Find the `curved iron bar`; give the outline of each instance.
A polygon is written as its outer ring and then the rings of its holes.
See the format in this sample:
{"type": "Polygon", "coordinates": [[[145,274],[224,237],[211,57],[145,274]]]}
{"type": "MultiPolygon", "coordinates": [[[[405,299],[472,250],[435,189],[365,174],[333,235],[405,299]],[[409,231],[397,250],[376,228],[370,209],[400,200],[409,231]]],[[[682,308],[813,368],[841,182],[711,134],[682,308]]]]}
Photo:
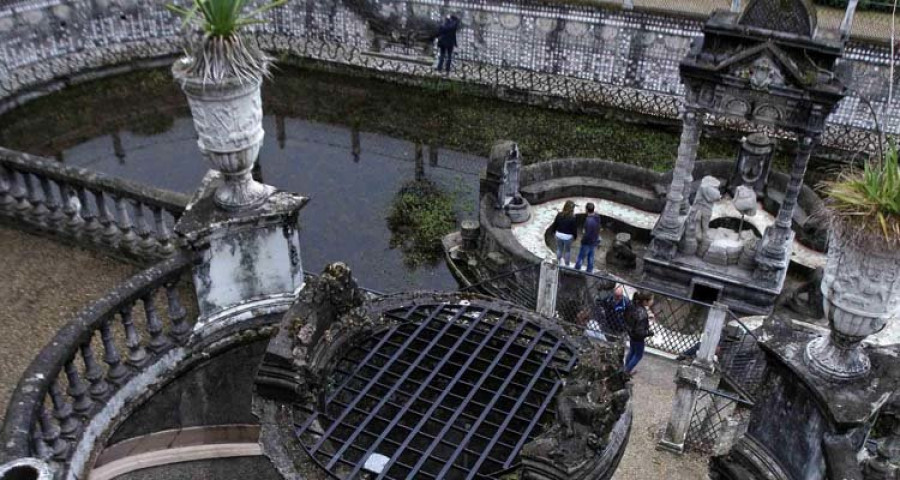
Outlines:
{"type": "Polygon", "coordinates": [[[38,457],[45,460],[66,461],[84,426],[111,395],[142,367],[172,348],[186,342],[192,327],[187,317],[188,311],[179,299],[176,284],[191,265],[193,258],[189,253],[179,252],[130,278],[99,300],[84,309],[58,331],[27,368],[11,397],[0,438],[3,447],[0,462],[23,457],[38,457]],[[146,337],[135,327],[132,312],[139,302],[144,307],[146,337]],[[156,305],[159,292],[165,290],[165,319],[158,313],[156,305]],[[120,329],[113,329],[117,317],[122,325],[120,329]],[[98,363],[95,351],[103,355],[98,363]],[[97,343],[102,345],[101,349],[94,348],[97,343]],[[127,347],[122,349],[116,344],[123,344],[127,347]]]}

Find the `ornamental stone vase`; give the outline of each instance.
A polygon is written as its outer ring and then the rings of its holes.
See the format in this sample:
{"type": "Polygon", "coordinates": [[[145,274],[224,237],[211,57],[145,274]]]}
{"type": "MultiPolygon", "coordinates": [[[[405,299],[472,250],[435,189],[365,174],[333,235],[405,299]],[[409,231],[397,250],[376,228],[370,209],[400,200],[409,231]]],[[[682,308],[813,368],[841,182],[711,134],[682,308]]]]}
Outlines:
{"type": "Polygon", "coordinates": [[[900,316],[900,249],[893,248],[880,238],[871,239],[862,243],[852,238],[853,228],[836,221],[830,232],[827,261],[821,287],[824,309],[831,328],[831,335],[814,339],[807,344],[805,355],[807,364],[820,375],[837,380],[849,380],[864,377],[870,369],[870,362],[861,345],[861,341],[869,336],[879,332],[900,316]]]}
{"type": "Polygon", "coordinates": [[[223,81],[211,82],[190,75],[187,71],[191,58],[183,58],[175,63],[172,69],[173,75],[187,96],[198,138],[198,146],[213,168],[223,174],[223,182],[213,194],[216,205],[229,210],[239,210],[259,205],[274,192],[274,188],[254,181],[251,172],[263,141],[261,87],[262,79],[261,75],[251,80],[230,78],[223,81]]]}

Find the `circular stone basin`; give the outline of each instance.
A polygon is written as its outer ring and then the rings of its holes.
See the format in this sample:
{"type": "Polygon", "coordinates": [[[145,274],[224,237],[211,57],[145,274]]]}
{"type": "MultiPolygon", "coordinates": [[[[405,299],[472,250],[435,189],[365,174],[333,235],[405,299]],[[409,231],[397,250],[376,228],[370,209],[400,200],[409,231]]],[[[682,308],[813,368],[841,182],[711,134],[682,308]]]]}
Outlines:
{"type": "Polygon", "coordinates": [[[359,478],[362,471],[390,479],[429,479],[500,478],[501,473],[516,466],[521,449],[555,416],[554,398],[562,379],[576,363],[575,349],[555,331],[507,312],[460,304],[440,304],[406,307],[384,313],[397,324],[376,332],[347,351],[332,370],[324,403],[296,432],[305,451],[332,476],[344,479],[359,478]]]}

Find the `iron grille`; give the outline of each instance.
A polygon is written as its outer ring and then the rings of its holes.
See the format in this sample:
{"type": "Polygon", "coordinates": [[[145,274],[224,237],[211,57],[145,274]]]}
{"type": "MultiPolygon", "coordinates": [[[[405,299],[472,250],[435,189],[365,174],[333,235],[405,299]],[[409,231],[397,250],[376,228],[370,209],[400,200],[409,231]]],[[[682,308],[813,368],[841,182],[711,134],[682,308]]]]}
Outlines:
{"type": "Polygon", "coordinates": [[[707,454],[723,454],[719,444],[725,431],[728,427],[727,422],[730,417],[736,417],[740,415],[738,409],[747,409],[752,408],[752,402],[729,393],[698,388],[698,395],[692,411],[689,427],[685,441],[685,448],[697,452],[707,454]]]}
{"type": "Polygon", "coordinates": [[[552,400],[576,360],[574,348],[556,334],[511,312],[464,305],[446,304],[414,307],[384,314],[398,323],[373,335],[345,355],[335,366],[322,410],[311,415],[296,431],[309,456],[336,479],[355,479],[365,472],[378,479],[452,479],[495,478],[515,465],[521,447],[541,432],[543,421],[555,414],[552,400]],[[380,467],[373,467],[373,458],[382,459],[380,467]]]}

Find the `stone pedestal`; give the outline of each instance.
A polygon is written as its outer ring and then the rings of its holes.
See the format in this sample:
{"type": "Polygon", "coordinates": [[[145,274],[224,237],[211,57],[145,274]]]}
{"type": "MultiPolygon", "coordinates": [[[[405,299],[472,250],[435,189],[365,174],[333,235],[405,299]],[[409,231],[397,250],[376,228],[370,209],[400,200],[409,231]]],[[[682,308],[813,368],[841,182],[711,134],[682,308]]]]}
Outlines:
{"type": "Polygon", "coordinates": [[[755,403],[746,435],[728,455],[712,461],[714,478],[766,478],[806,480],[860,478],[856,454],[860,450],[879,411],[900,384],[900,376],[896,368],[896,352],[878,351],[869,352],[872,359],[872,370],[869,378],[854,381],[836,382],[817,375],[804,361],[806,338],[796,338],[796,332],[793,338],[776,338],[761,344],[766,356],[768,369],[755,403]],[[730,473],[739,464],[750,477],[737,477],[730,473]]]}
{"type": "Polygon", "coordinates": [[[200,258],[193,268],[193,277],[200,313],[195,330],[222,327],[226,318],[229,322],[248,317],[285,310],[292,302],[303,285],[304,276],[300,255],[298,213],[308,200],[304,197],[284,192],[275,192],[259,205],[238,211],[225,210],[216,205],[215,192],[222,182],[221,173],[209,172],[174,229],[184,237],[188,247],[201,253],[200,258]]]}

